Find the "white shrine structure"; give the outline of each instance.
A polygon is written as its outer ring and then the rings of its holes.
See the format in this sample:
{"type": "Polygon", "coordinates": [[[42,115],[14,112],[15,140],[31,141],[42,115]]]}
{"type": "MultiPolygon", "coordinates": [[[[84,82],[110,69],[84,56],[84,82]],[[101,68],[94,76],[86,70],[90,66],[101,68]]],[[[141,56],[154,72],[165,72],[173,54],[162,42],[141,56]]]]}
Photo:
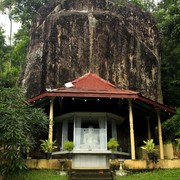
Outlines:
{"type": "MultiPolygon", "coordinates": [[[[49,89],[28,100],[36,107],[42,107],[48,112],[49,110],[49,128],[48,137],[51,141],[56,140],[59,146],[63,147],[64,142],[68,140],[74,142],[75,146],[72,152],[72,169],[109,169],[109,156],[111,152],[107,147],[108,140],[113,137],[119,142],[120,146],[115,153],[117,156],[134,160],[138,158],[138,154],[136,153],[136,149],[141,146],[144,140],[152,138],[155,140],[156,144],[159,144],[159,159],[164,159],[163,145],[161,123],[176,113],[175,110],[142,96],[139,92],[128,90],[122,90],[105,80],[90,72],[83,76],[68,83],[63,87],[55,89],[49,89]]],[[[53,155],[62,155],[68,153],[67,151],[59,151],[53,152],[53,155]]]]}

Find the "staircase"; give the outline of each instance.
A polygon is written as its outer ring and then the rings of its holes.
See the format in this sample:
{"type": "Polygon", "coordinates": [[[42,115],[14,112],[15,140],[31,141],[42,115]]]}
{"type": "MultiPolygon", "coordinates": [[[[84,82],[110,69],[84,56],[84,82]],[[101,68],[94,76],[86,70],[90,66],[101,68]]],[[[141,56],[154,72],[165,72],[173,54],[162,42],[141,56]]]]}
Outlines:
{"type": "Polygon", "coordinates": [[[107,170],[71,170],[69,173],[69,180],[114,180],[115,178],[114,179],[113,175],[109,169],[105,169],[107,170]]]}

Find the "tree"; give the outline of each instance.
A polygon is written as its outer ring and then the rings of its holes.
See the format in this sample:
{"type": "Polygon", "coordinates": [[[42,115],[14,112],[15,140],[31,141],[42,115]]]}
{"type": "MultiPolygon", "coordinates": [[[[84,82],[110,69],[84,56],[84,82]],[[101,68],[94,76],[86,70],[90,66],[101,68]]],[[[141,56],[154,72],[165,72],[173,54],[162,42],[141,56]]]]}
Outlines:
{"type": "Polygon", "coordinates": [[[0,26],[0,47],[3,49],[5,45],[5,37],[4,33],[5,33],[4,29],[0,26]]]}
{"type": "Polygon", "coordinates": [[[0,162],[3,163],[1,169],[1,173],[5,173],[6,175],[10,173],[16,173],[26,168],[25,163],[22,156],[23,153],[27,153],[27,150],[31,148],[35,143],[35,137],[39,136],[43,132],[47,131],[48,124],[48,120],[47,116],[43,113],[42,109],[31,108],[31,107],[25,100],[24,95],[21,89],[17,88],[0,88],[0,118],[1,116],[0,123],[0,144],[2,147],[0,153],[0,162]]]}
{"type": "Polygon", "coordinates": [[[5,41],[4,31],[0,29],[0,86],[3,87],[12,87],[15,85],[20,73],[21,73],[26,57],[27,48],[29,40],[28,31],[26,26],[22,26],[14,36],[14,42],[12,46],[6,44],[5,41]],[[10,58],[11,60],[11,66],[10,63],[10,58]],[[11,67],[11,68],[8,67],[12,66],[11,67]]]}
{"type": "Polygon", "coordinates": [[[0,28],[0,86],[7,86],[7,84],[9,84],[8,86],[10,86],[9,82],[8,82],[9,78],[8,79],[9,67],[10,51],[10,46],[7,45],[5,40],[5,36],[4,34],[5,32],[1,26],[0,28]]]}
{"type": "Polygon", "coordinates": [[[140,6],[140,7],[150,11],[151,12],[153,12],[156,8],[155,0],[128,0],[131,2],[140,6]]]}
{"type": "Polygon", "coordinates": [[[0,26],[0,73],[2,73],[3,69],[3,58],[4,56],[6,43],[5,42],[5,37],[4,33],[5,33],[4,29],[0,26]]]}
{"type": "Polygon", "coordinates": [[[167,141],[175,142],[175,139],[180,138],[180,108],[177,109],[177,114],[175,115],[171,118],[166,121],[162,124],[163,136],[164,140],[167,141]]]}
{"type": "Polygon", "coordinates": [[[13,0],[2,0],[0,7],[0,10],[4,11],[4,13],[7,8],[9,12],[9,13],[12,18],[13,19],[18,21],[22,23],[22,24],[28,26],[29,28],[34,17],[37,13],[39,8],[45,3],[49,1],[47,0],[13,0]]]}
{"type": "MultiPolygon", "coordinates": [[[[29,38],[26,27],[20,29],[19,30],[14,36],[14,46],[12,54],[12,61],[13,59],[12,63],[13,67],[16,67],[20,74],[20,72],[21,72],[26,58],[27,48],[29,40],[29,38]]],[[[19,77],[19,74],[18,75],[19,77]]]]}
{"type": "Polygon", "coordinates": [[[8,67],[10,67],[10,63],[9,59],[10,59],[12,55],[11,56],[12,51],[11,53],[11,47],[7,45],[4,48],[4,49],[1,55],[2,55],[1,60],[0,58],[1,63],[0,80],[0,87],[13,87],[16,83],[16,81],[19,75],[19,71],[17,67],[11,67],[11,69],[8,67]]]}
{"type": "MultiPolygon", "coordinates": [[[[21,22],[22,26],[20,30],[18,32],[14,37],[14,43],[12,43],[12,37],[10,37],[10,45],[6,45],[6,49],[4,50],[3,48],[3,54],[0,52],[0,86],[3,87],[13,87],[16,83],[26,58],[26,51],[29,39],[29,35],[28,35],[32,20],[37,13],[38,9],[48,0],[33,0],[29,1],[19,0],[2,0],[0,4],[0,10],[4,13],[8,14],[11,23],[12,19],[21,22]],[[3,59],[2,57],[1,59],[1,55],[3,55],[3,59]]],[[[12,31],[12,26],[10,26],[10,30],[12,31]]]]}
{"type": "Polygon", "coordinates": [[[174,106],[179,107],[180,105],[179,98],[180,100],[180,89],[179,91],[180,83],[180,30],[180,15],[179,13],[180,1],[174,0],[163,0],[158,6],[158,8],[156,12],[154,12],[154,15],[157,21],[157,24],[161,31],[163,36],[163,42],[162,63],[162,87],[164,99],[165,104],[174,106]]]}

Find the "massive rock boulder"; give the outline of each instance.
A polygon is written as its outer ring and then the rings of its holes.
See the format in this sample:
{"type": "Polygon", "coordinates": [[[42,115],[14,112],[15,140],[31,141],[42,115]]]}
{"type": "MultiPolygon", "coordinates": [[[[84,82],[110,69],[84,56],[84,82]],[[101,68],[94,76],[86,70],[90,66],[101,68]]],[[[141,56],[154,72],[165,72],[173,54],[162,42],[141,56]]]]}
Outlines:
{"type": "Polygon", "coordinates": [[[30,36],[30,40],[25,67],[20,79],[19,83],[26,91],[28,97],[34,96],[46,88],[54,88],[62,86],[65,83],[85,74],[90,71],[109,81],[122,89],[129,89],[141,92],[146,97],[156,101],[162,102],[161,82],[160,73],[160,59],[161,37],[154,20],[150,14],[139,7],[129,3],[122,3],[118,5],[112,1],[108,0],[54,0],[40,8],[37,16],[32,25],[30,36]]]}

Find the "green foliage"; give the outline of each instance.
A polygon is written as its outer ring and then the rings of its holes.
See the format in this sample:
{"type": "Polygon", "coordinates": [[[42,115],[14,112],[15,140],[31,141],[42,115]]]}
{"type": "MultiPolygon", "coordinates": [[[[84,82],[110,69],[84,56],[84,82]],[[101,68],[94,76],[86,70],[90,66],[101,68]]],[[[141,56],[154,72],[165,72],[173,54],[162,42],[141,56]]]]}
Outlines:
{"type": "Polygon", "coordinates": [[[148,139],[147,141],[143,141],[143,144],[144,142],[145,146],[140,147],[145,150],[149,153],[154,153],[154,152],[158,150],[156,149],[155,148],[155,142],[154,144],[153,139],[148,139]]]}
{"type": "Polygon", "coordinates": [[[171,118],[166,121],[162,124],[162,130],[164,141],[169,141],[174,142],[175,139],[180,138],[180,108],[179,108],[175,111],[177,112],[176,115],[175,115],[171,118]]]}
{"type": "Polygon", "coordinates": [[[15,44],[15,45],[20,41],[26,37],[29,37],[29,28],[27,26],[23,25],[21,25],[21,26],[15,34],[14,33],[13,40],[13,44],[15,44]]]}
{"type": "Polygon", "coordinates": [[[15,84],[18,74],[17,70],[14,66],[10,71],[10,55],[11,49],[7,44],[6,46],[5,39],[4,31],[0,26],[0,86],[3,87],[10,87],[14,85],[16,85],[15,84]]]}
{"type": "Polygon", "coordinates": [[[70,153],[73,149],[75,145],[74,144],[72,141],[66,141],[63,146],[63,149],[69,151],[70,153]]]}
{"type": "Polygon", "coordinates": [[[4,29],[0,26],[0,73],[2,73],[3,69],[3,64],[6,51],[5,35],[4,33],[5,33],[4,29]]]}
{"type": "Polygon", "coordinates": [[[15,86],[17,80],[19,75],[19,71],[16,67],[12,67],[9,71],[9,66],[10,66],[8,61],[7,61],[3,64],[4,72],[0,73],[0,86],[3,87],[11,87],[15,86]]]}
{"type": "Polygon", "coordinates": [[[24,161],[22,157],[22,153],[26,153],[32,147],[34,143],[34,138],[40,134],[41,132],[45,132],[47,130],[48,120],[47,116],[45,115],[41,109],[32,108],[26,103],[24,95],[21,89],[15,88],[0,88],[0,143],[2,147],[0,154],[1,163],[4,162],[3,167],[0,171],[5,174],[16,173],[26,168],[24,161]]]}
{"type": "MultiPolygon", "coordinates": [[[[177,147],[180,151],[180,138],[179,138],[175,139],[175,140],[177,144],[177,147]]],[[[180,133],[179,134],[180,136],[180,133]]]]}
{"type": "Polygon", "coordinates": [[[1,0],[0,9],[1,10],[5,12],[7,8],[10,12],[9,16],[13,19],[14,19],[21,22],[22,24],[28,26],[26,27],[30,27],[30,25],[34,17],[37,13],[38,9],[45,3],[49,1],[47,0],[32,0],[28,1],[20,0],[1,0]]]}
{"type": "Polygon", "coordinates": [[[0,47],[3,49],[6,43],[5,42],[5,37],[4,33],[5,33],[4,29],[0,26],[0,47]]]}
{"type": "Polygon", "coordinates": [[[178,180],[180,177],[180,169],[168,169],[164,170],[160,169],[159,170],[155,170],[137,171],[133,172],[126,176],[124,176],[116,177],[116,180],[164,180],[162,179],[169,180],[178,180]]]}
{"type": "Polygon", "coordinates": [[[122,5],[128,1],[126,0],[112,0],[115,4],[120,5],[122,5]]]}
{"type": "Polygon", "coordinates": [[[46,139],[48,140],[40,140],[41,142],[41,149],[46,153],[50,153],[55,149],[58,147],[55,145],[56,141],[52,141],[51,143],[50,139],[46,139]]]}
{"type": "Polygon", "coordinates": [[[179,107],[180,105],[180,92],[179,88],[180,84],[180,34],[180,15],[179,11],[180,7],[180,1],[174,0],[163,0],[158,6],[158,8],[156,12],[154,12],[154,15],[157,21],[157,24],[162,33],[163,37],[163,41],[162,62],[162,87],[164,99],[164,103],[168,105],[171,105],[175,107],[179,107]]]}
{"type": "Polygon", "coordinates": [[[68,178],[69,177],[60,175],[60,172],[56,170],[49,170],[45,169],[47,170],[30,170],[23,172],[19,175],[14,175],[9,177],[10,180],[67,180],[68,178]]]}
{"type": "Polygon", "coordinates": [[[29,37],[28,36],[24,36],[15,44],[12,54],[12,60],[13,58],[12,65],[17,68],[18,68],[19,71],[21,71],[23,67],[23,65],[25,61],[26,57],[26,53],[29,40],[29,37]]]}
{"type": "Polygon", "coordinates": [[[169,36],[174,39],[174,37],[176,37],[178,38],[177,41],[179,40],[178,36],[179,36],[179,17],[179,10],[180,2],[176,0],[163,0],[158,6],[158,10],[156,14],[155,14],[158,21],[158,24],[161,28],[164,34],[169,36]],[[161,23],[160,21],[161,19],[161,23]]]}
{"type": "Polygon", "coordinates": [[[155,10],[156,8],[155,0],[128,0],[131,2],[135,4],[136,4],[142,8],[147,10],[151,12],[155,10]]]}
{"type": "Polygon", "coordinates": [[[0,43],[2,42],[2,45],[0,44],[0,86],[3,87],[11,87],[15,86],[16,83],[21,72],[23,68],[23,65],[25,61],[26,57],[26,53],[29,39],[26,28],[21,28],[15,36],[15,42],[11,48],[7,45],[5,43],[5,38],[2,33],[2,37],[3,39],[1,41],[1,30],[0,33],[0,43]],[[10,62],[10,58],[11,60],[11,65],[10,62]]]}
{"type": "Polygon", "coordinates": [[[131,0],[129,1],[135,4],[136,4],[142,8],[144,8],[143,1],[141,0],[131,0]]]}
{"type": "Polygon", "coordinates": [[[108,149],[110,149],[112,153],[114,152],[119,145],[118,141],[115,140],[115,138],[112,138],[108,141],[107,145],[108,149]]]}
{"type": "MultiPolygon", "coordinates": [[[[163,179],[174,180],[178,180],[180,177],[180,169],[168,169],[164,170],[159,170],[147,171],[143,171],[131,172],[130,170],[127,176],[118,176],[117,175],[116,180],[126,179],[124,180],[137,180],[141,179],[150,180],[158,180],[163,179]]],[[[11,180],[50,180],[66,180],[69,178],[65,176],[60,176],[58,171],[52,170],[29,170],[29,171],[21,173],[20,175],[14,175],[9,178],[11,180]]]]}

